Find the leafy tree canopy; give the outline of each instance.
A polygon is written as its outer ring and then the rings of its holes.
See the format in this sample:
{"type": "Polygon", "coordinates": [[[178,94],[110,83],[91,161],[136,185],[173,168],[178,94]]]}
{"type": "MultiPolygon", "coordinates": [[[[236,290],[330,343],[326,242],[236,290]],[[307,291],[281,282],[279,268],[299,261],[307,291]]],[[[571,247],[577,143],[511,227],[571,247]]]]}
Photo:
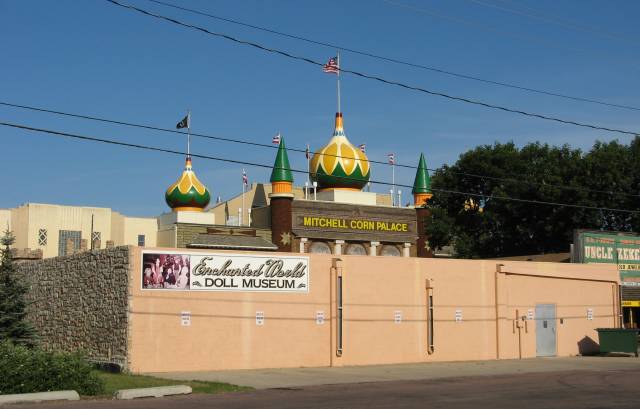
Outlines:
{"type": "Polygon", "coordinates": [[[640,137],[636,137],[628,146],[617,141],[607,142],[596,142],[590,151],[586,152],[565,145],[558,147],[534,142],[518,149],[513,142],[479,146],[463,154],[453,166],[444,166],[435,172],[432,178],[433,197],[430,203],[433,213],[427,232],[433,236],[429,242],[436,248],[453,243],[458,257],[469,258],[481,258],[569,251],[574,229],[582,228],[617,231],[634,231],[640,228],[640,215],[611,211],[547,205],[504,200],[500,197],[608,208],[640,210],[640,196],[631,196],[640,194],[640,137]],[[478,196],[438,192],[438,189],[472,193],[478,196]],[[489,176],[481,179],[472,175],[489,176]]]}

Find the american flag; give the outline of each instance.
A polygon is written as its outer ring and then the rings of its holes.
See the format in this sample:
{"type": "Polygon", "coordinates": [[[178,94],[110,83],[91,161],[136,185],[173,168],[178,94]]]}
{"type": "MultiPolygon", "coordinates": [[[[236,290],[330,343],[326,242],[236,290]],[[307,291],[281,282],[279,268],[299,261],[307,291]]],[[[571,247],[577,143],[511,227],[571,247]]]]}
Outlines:
{"type": "Polygon", "coordinates": [[[391,165],[395,165],[395,154],[393,153],[388,153],[388,163],[391,165]]]}
{"type": "Polygon", "coordinates": [[[244,185],[248,185],[248,178],[246,173],[244,169],[243,169],[242,173],[242,177],[243,183],[244,185]]]}
{"type": "Polygon", "coordinates": [[[360,150],[364,153],[366,153],[366,144],[360,144],[359,147],[360,150]]]}
{"type": "Polygon", "coordinates": [[[279,145],[281,140],[281,136],[280,133],[277,133],[272,139],[272,143],[278,145],[279,145]]]}
{"type": "Polygon", "coordinates": [[[339,72],[339,67],[338,58],[337,56],[329,59],[327,63],[323,66],[323,71],[326,73],[333,73],[338,74],[339,72]]]}

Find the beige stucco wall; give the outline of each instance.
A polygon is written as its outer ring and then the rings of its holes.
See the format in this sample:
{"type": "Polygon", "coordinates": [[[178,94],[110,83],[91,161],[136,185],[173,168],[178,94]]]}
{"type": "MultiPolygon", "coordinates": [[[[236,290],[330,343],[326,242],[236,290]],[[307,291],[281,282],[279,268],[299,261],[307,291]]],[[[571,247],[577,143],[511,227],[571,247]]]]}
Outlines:
{"type": "MultiPolygon", "coordinates": [[[[264,184],[252,183],[244,194],[244,225],[249,226],[249,209],[255,206],[263,206],[269,203],[269,198],[268,196],[271,192],[271,183],[264,184]]],[[[216,223],[220,225],[225,225],[227,221],[227,214],[225,209],[228,209],[228,216],[238,217],[239,211],[243,206],[243,202],[242,195],[240,194],[220,203],[215,205],[207,211],[215,214],[216,223]]],[[[294,187],[293,193],[296,198],[304,198],[303,189],[298,187],[294,187]]]]}
{"type": "Polygon", "coordinates": [[[101,233],[103,247],[105,246],[105,242],[111,235],[111,210],[106,208],[64,206],[30,203],[12,210],[14,214],[14,220],[12,224],[17,238],[16,247],[21,248],[42,249],[44,258],[58,256],[58,248],[59,230],[81,231],[82,238],[89,240],[91,233],[91,219],[93,214],[94,222],[93,231],[101,233]],[[44,247],[38,244],[38,235],[39,229],[47,229],[47,243],[44,247]]]}
{"type": "Polygon", "coordinates": [[[557,354],[563,356],[579,353],[578,343],[587,337],[598,341],[594,328],[615,326],[617,303],[615,293],[618,277],[615,266],[514,262],[503,263],[498,274],[496,261],[477,261],[355,256],[343,256],[332,270],[332,256],[310,254],[310,286],[308,294],[228,292],[197,292],[141,289],[140,249],[132,249],[131,265],[129,359],[130,369],[135,372],[283,367],[330,366],[506,358],[535,357],[535,321],[523,322],[519,332],[515,317],[516,309],[522,316],[537,303],[557,304],[557,354]],[[336,355],[336,278],[341,273],[344,290],[343,356],[336,355]],[[427,343],[427,284],[431,286],[434,299],[434,351],[430,355],[427,343]],[[181,311],[191,311],[191,327],[180,326],[181,311]],[[256,311],[264,311],[264,326],[256,326],[256,311]],[[326,321],[322,326],[316,323],[317,311],[324,311],[326,321]],[[463,321],[455,322],[455,310],[462,310],[463,321]],[[403,315],[401,323],[393,322],[397,310],[403,315]],[[594,320],[587,320],[587,308],[593,308],[594,320]]]}
{"type": "Polygon", "coordinates": [[[29,221],[29,215],[27,206],[24,205],[14,209],[10,209],[11,213],[11,228],[16,240],[15,239],[14,247],[22,249],[29,247],[29,227],[28,229],[29,221]]]}
{"type": "Polygon", "coordinates": [[[2,233],[7,229],[11,230],[11,211],[8,209],[0,209],[0,232],[2,233]]]}
{"type": "Polygon", "coordinates": [[[116,242],[115,245],[132,245],[137,246],[138,242],[138,235],[145,235],[145,246],[153,247],[157,245],[157,240],[158,224],[156,218],[124,217],[123,224],[123,238],[121,242],[116,242]]]}
{"type": "Polygon", "coordinates": [[[177,247],[177,225],[173,225],[171,226],[167,226],[157,232],[157,246],[168,247],[177,247]]]}
{"type": "Polygon", "coordinates": [[[58,256],[59,236],[59,230],[80,231],[82,239],[86,239],[90,247],[91,226],[93,217],[93,231],[101,233],[101,248],[105,248],[107,240],[112,240],[116,246],[121,245],[138,245],[138,234],[145,234],[146,245],[153,246],[157,245],[157,218],[144,218],[126,217],[108,208],[69,206],[46,204],[28,203],[16,208],[0,210],[0,222],[6,229],[6,223],[2,221],[10,213],[11,228],[16,238],[15,248],[41,249],[45,258],[58,256]],[[38,239],[39,229],[47,229],[47,244],[40,246],[38,239]]]}

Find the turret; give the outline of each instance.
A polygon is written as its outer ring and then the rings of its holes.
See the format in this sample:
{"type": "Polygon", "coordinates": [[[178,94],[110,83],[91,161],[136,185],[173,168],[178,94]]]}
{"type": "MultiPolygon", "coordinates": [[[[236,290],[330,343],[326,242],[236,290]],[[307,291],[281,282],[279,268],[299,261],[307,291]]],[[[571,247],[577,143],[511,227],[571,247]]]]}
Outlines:
{"type": "Polygon", "coordinates": [[[428,201],[432,198],[431,183],[425,160],[424,154],[421,153],[412,191],[414,198],[414,205],[416,212],[417,227],[418,239],[416,244],[418,257],[433,257],[433,252],[429,245],[427,233],[427,225],[431,218],[431,212],[427,205],[428,201]]]}
{"type": "Polygon", "coordinates": [[[272,240],[278,247],[278,251],[290,252],[292,248],[292,222],[293,178],[289,162],[284,138],[281,137],[276,157],[270,179],[272,187],[272,192],[269,196],[270,202],[272,240]]]}
{"type": "Polygon", "coordinates": [[[426,164],[425,158],[423,153],[421,153],[417,170],[412,191],[414,198],[414,205],[417,207],[426,205],[428,201],[433,195],[431,191],[431,183],[429,175],[426,164]]]}

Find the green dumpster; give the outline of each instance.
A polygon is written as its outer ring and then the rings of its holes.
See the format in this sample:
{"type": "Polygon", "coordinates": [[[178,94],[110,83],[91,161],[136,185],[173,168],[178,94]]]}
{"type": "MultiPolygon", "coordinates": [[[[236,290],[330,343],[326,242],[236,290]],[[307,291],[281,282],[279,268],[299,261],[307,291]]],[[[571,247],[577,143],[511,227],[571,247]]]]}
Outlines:
{"type": "Polygon", "coordinates": [[[638,357],[638,333],[640,330],[636,329],[610,328],[597,328],[600,347],[600,353],[603,354],[615,352],[620,353],[630,353],[638,357]]]}

